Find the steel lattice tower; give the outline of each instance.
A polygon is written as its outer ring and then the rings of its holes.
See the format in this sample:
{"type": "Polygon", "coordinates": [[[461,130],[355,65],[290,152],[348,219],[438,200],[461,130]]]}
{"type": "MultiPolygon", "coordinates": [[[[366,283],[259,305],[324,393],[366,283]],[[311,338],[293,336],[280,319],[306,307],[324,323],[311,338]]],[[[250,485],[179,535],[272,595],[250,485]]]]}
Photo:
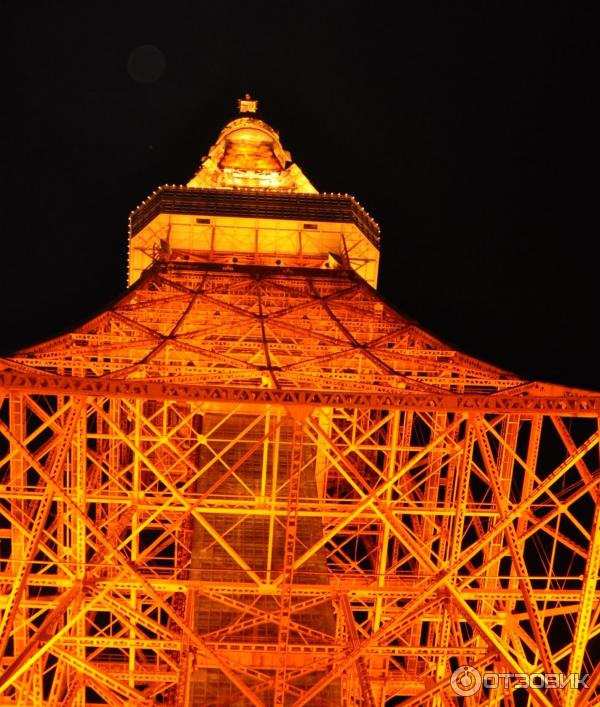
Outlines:
{"type": "MultiPolygon", "coordinates": [[[[318,194],[281,145],[278,134],[256,116],[256,103],[246,96],[188,186],[162,186],[130,215],[129,290],[111,307],[75,331],[0,360],[0,705],[397,705],[594,705],[600,700],[600,547],[599,394],[527,381],[450,348],[382,301],[375,290],[379,252],[379,227],[350,195],[318,194]],[[459,699],[451,676],[462,665],[481,672],[589,674],[586,687],[521,689],[513,676],[459,699]]],[[[470,677],[459,671],[464,691],[470,677]]]]}

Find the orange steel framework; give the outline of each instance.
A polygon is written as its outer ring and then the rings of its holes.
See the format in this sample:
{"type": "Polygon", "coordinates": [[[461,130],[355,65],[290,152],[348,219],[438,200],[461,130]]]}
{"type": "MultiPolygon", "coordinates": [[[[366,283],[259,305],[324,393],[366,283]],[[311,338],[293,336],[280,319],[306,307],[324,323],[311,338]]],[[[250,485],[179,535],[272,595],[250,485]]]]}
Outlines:
{"type": "Polygon", "coordinates": [[[591,705],[600,703],[600,476],[598,455],[600,394],[524,380],[450,348],[380,299],[375,290],[379,252],[379,227],[351,196],[317,193],[246,96],[188,186],[160,188],[130,215],[129,291],[102,314],[68,334],[0,360],[0,705],[418,705],[591,705]],[[562,688],[524,687],[522,674],[582,675],[562,688]],[[455,690],[476,687],[475,671],[508,675],[463,697],[455,690]]]}

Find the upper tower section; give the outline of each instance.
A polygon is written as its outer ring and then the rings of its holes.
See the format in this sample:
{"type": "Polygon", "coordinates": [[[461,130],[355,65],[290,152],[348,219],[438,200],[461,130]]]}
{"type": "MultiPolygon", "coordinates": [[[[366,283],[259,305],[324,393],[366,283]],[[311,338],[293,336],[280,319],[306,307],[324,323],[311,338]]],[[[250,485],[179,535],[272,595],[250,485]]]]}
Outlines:
{"type": "Polygon", "coordinates": [[[178,262],[213,262],[233,267],[253,265],[276,267],[353,269],[371,285],[376,287],[379,256],[379,227],[353,197],[346,194],[320,194],[313,186],[283,147],[277,131],[257,117],[257,101],[248,96],[238,101],[239,115],[224,127],[196,173],[186,186],[161,186],[132,212],[130,219],[129,250],[129,285],[133,284],[156,259],[178,262]]]}
{"type": "Polygon", "coordinates": [[[292,163],[290,153],[283,149],[277,131],[256,116],[258,102],[246,94],[245,98],[238,101],[239,117],[231,121],[224,127],[195,176],[186,185],[195,188],[249,188],[301,193],[318,193],[296,164],[292,163]]]}

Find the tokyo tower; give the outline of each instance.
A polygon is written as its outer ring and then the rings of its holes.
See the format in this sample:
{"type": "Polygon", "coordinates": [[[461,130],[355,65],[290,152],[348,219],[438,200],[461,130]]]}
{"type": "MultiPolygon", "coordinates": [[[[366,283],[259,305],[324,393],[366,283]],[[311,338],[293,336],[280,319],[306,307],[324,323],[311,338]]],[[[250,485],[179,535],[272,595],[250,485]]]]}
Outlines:
{"type": "Polygon", "coordinates": [[[243,705],[445,706],[593,705],[600,704],[600,542],[599,393],[524,380],[448,346],[378,297],[379,226],[351,195],[318,193],[282,145],[278,133],[258,117],[256,101],[246,95],[187,186],[161,186],[130,214],[128,291],[102,313],[71,332],[0,359],[0,706],[170,705],[176,707],[243,705]]]}

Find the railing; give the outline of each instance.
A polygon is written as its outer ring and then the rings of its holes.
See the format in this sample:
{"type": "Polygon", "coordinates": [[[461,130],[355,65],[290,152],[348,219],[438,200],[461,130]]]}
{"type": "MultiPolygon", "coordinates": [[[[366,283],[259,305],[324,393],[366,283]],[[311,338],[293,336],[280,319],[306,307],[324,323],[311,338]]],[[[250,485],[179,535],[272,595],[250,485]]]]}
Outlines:
{"type": "Polygon", "coordinates": [[[138,233],[160,213],[187,214],[285,219],[300,221],[317,221],[343,223],[354,223],[374,245],[379,246],[379,228],[353,197],[348,195],[277,193],[252,190],[199,189],[174,186],[165,186],[160,188],[132,212],[131,219],[131,235],[138,233]]]}

